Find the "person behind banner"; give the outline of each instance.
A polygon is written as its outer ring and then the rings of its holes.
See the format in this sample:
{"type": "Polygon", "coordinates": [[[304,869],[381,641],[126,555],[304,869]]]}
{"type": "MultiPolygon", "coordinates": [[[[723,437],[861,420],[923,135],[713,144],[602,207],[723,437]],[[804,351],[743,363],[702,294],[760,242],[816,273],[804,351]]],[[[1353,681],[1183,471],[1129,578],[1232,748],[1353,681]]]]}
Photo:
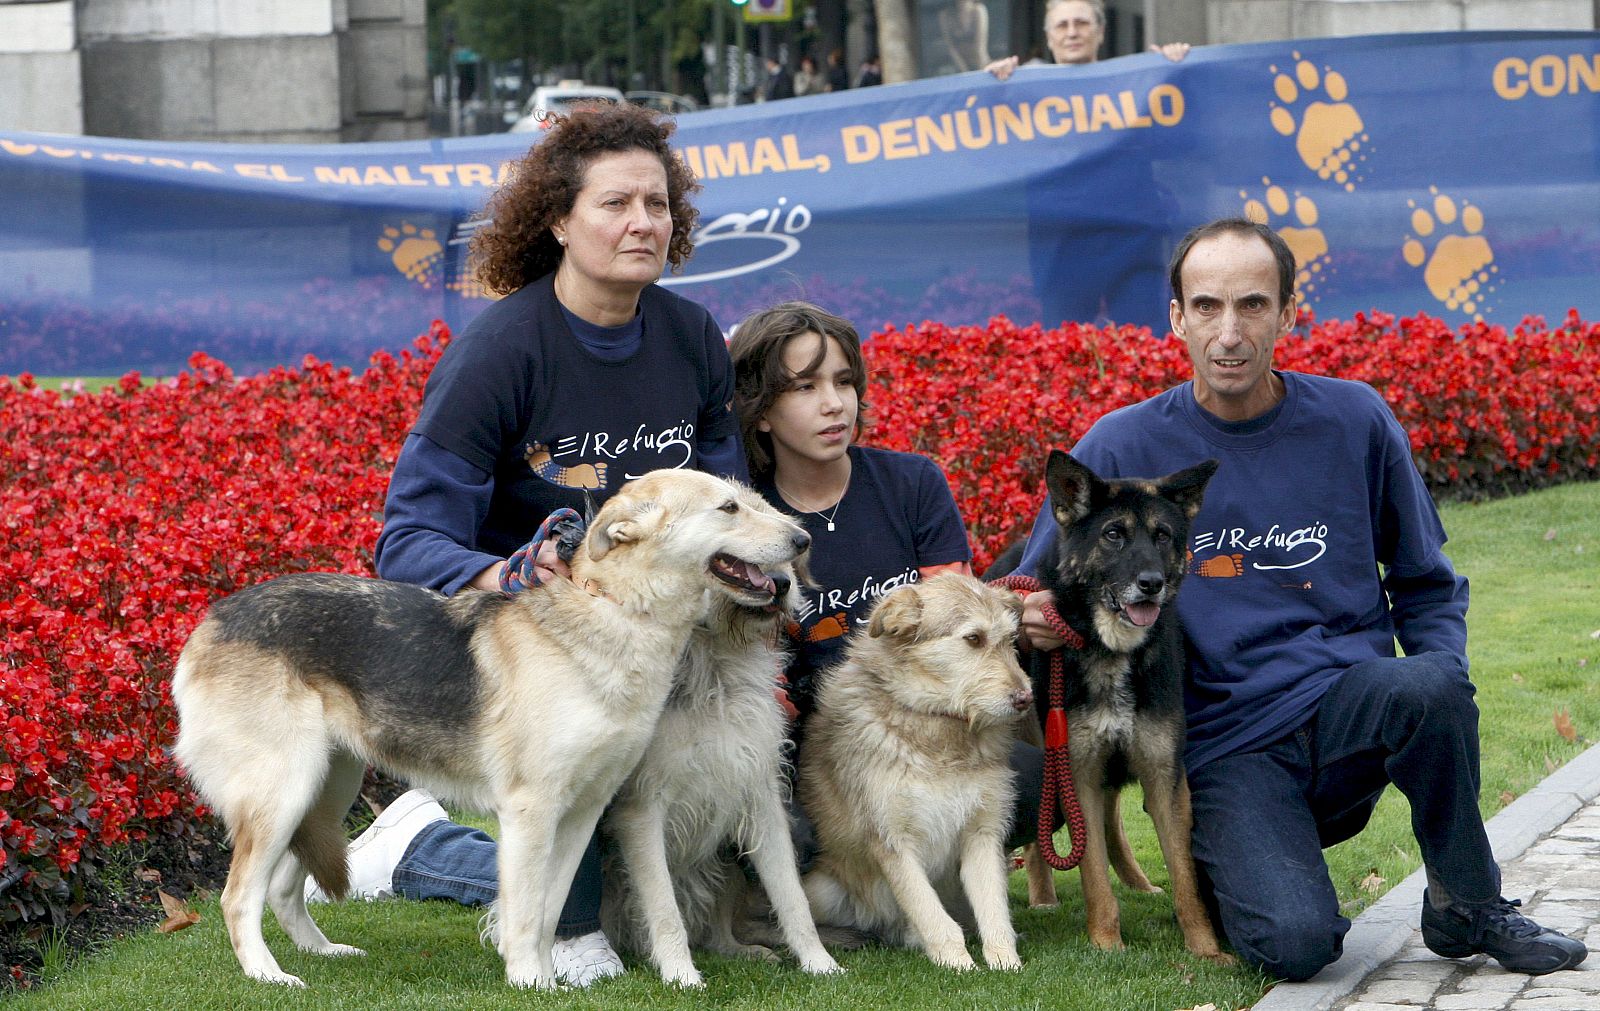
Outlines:
{"type": "MultiPolygon", "coordinates": [[[[1106,30],[1106,12],[1103,0],[1051,0],[1045,5],[1044,28],[1048,48],[1054,63],[1060,65],[1087,65],[1098,61],[1106,30]]],[[[1002,81],[1008,80],[1021,63],[1020,56],[1012,55],[988,63],[982,68],[1002,81]]],[[[1191,45],[1184,41],[1162,44],[1151,44],[1147,51],[1160,53],[1172,62],[1179,62],[1188,55],[1191,45]]],[[[1043,60],[1029,60],[1028,65],[1043,64],[1043,60]]]]}
{"type": "MultiPolygon", "coordinates": [[[[1070,322],[1097,324],[1137,322],[1160,326],[1159,317],[1149,311],[1164,288],[1162,271],[1176,231],[1168,226],[1177,204],[1161,182],[1158,172],[1162,151],[1143,130],[1140,136],[1118,136],[1117,143],[1131,146],[1114,177],[1102,172],[1093,184],[1079,168],[1060,168],[1029,185],[1027,193],[1029,268],[1041,306],[1041,322],[1048,327],[1070,322]]],[[[1054,64],[1082,67],[1097,63],[1107,27],[1103,0],[1050,0],[1043,15],[1046,39],[1054,64]]],[[[1017,70],[1019,58],[1011,55],[983,68],[1003,82],[1017,70]]],[[[1149,47],[1174,63],[1184,60],[1191,48],[1186,42],[1149,47]]]]}
{"type": "MultiPolygon", "coordinates": [[[[451,596],[464,589],[507,590],[565,573],[552,539],[524,565],[509,569],[507,561],[555,511],[601,504],[630,479],[655,469],[686,466],[740,479],[746,475],[732,402],[731,365],[719,327],[705,309],[655,284],[667,263],[678,267],[690,257],[697,213],[690,199],[699,184],[669,144],[672,122],[633,104],[593,104],[559,118],[489,201],[489,223],[473,238],[480,282],[505,296],[485,309],[448,345],[428,380],[419,418],[401,448],[390,483],[374,561],[381,578],[423,585],[451,596]]],[[[496,878],[492,839],[455,825],[414,840],[416,853],[385,855],[382,842],[363,835],[351,849],[355,894],[451,899],[470,904],[493,900],[496,878]],[[392,864],[408,855],[406,873],[361,876],[375,863],[392,864]],[[461,866],[477,867],[487,840],[487,876],[460,874],[461,866]]],[[[622,963],[599,928],[600,868],[597,849],[591,841],[561,916],[554,954],[556,973],[567,984],[581,986],[622,971],[622,963]]],[[[442,811],[429,797],[409,794],[381,814],[375,829],[442,811]]]]}
{"type": "MultiPolygon", "coordinates": [[[[1273,349],[1296,323],[1295,256],[1268,227],[1235,217],[1196,227],[1183,238],[1169,266],[1171,329],[1188,347],[1194,379],[1097,421],[1071,451],[1080,462],[1107,479],[1164,475],[1211,458],[1220,461],[1192,527],[1190,575],[1176,604],[1189,651],[1186,760],[1192,797],[1193,855],[1215,906],[1213,917],[1243,960],[1276,979],[1306,980],[1339,957],[1349,928],[1321,850],[1360,832],[1389,782],[1407,797],[1428,880],[1421,913],[1423,941],[1446,958],[1488,953],[1510,971],[1541,975],[1582,963],[1586,945],[1524,918],[1500,893],[1500,877],[1479,812],[1479,717],[1466,657],[1468,586],[1444,553],[1445,530],[1411,455],[1409,438],[1381,397],[1366,384],[1273,369],[1273,349]]],[[[1026,598],[1023,632],[1037,649],[1061,645],[1042,616],[1047,592],[1026,598]]],[[[1032,576],[1057,525],[1046,501],[1017,571],[1032,576]]]]}

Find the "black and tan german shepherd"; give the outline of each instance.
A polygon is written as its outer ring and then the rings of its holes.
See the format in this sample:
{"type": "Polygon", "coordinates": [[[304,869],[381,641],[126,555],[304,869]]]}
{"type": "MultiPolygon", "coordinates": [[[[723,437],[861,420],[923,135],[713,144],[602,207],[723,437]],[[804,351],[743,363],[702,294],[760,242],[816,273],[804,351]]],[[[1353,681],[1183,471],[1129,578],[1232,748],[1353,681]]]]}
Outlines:
{"type": "MultiPolygon", "coordinates": [[[[1065,647],[1064,697],[1072,772],[1087,831],[1080,870],[1090,942],[1102,949],[1121,949],[1119,910],[1109,883],[1108,859],[1126,885],[1139,891],[1157,891],[1139,867],[1122,832],[1117,802],[1121,788],[1134,780],[1141,784],[1169,872],[1178,921],[1188,949],[1196,955],[1228,964],[1198,893],[1190,847],[1191,807],[1184,765],[1184,648],[1173,603],[1185,570],[1189,527],[1218,463],[1212,460],[1159,479],[1103,480],[1067,453],[1055,449],[1049,457],[1045,474],[1059,536],[1038,572],[1062,619],[1083,638],[1082,648],[1065,647]]],[[[1032,904],[1054,905],[1054,877],[1034,845],[1026,855],[1032,904]]],[[[1047,699],[1048,655],[1033,654],[1032,665],[1036,699],[1047,699]]]]}

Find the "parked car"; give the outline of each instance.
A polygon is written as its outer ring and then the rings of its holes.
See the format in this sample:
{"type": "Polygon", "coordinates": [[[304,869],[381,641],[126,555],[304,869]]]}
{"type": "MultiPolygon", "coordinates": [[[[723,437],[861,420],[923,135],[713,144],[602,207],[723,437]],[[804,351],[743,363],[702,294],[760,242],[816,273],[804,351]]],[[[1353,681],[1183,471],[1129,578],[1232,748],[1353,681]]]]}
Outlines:
{"type": "Polygon", "coordinates": [[[588,85],[576,80],[565,80],[556,85],[536,87],[523,108],[523,114],[511,127],[510,132],[532,132],[547,128],[547,117],[551,114],[561,114],[582,102],[603,101],[617,103],[625,101],[623,93],[618,88],[596,85],[588,85]]]}
{"type": "Polygon", "coordinates": [[[671,115],[697,111],[699,107],[697,102],[688,96],[659,91],[639,90],[626,91],[626,98],[629,102],[643,106],[659,112],[671,115]]]}

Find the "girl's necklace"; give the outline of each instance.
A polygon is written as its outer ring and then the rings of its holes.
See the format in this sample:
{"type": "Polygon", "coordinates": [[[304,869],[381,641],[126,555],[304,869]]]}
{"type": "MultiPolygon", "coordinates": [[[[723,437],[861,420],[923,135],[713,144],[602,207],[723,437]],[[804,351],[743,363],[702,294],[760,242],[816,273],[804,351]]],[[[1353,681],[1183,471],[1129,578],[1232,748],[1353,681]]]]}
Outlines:
{"type": "Polygon", "coordinates": [[[835,526],[834,519],[838,512],[844,497],[844,492],[840,495],[839,499],[835,502],[830,512],[826,513],[820,510],[810,509],[800,504],[801,500],[781,486],[774,476],[774,485],[783,496],[792,504],[803,511],[811,513],[823,519],[827,523],[827,532],[835,532],[835,526]]]}

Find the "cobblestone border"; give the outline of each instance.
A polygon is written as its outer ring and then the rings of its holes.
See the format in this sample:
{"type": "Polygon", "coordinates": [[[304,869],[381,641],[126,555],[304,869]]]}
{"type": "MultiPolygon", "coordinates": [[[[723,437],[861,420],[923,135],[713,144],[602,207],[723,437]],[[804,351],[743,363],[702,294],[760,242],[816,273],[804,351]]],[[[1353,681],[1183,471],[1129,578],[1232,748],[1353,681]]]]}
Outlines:
{"type": "MultiPolygon", "coordinates": [[[[1279,984],[1253,1006],[1253,1011],[1325,1011],[1353,992],[1371,972],[1396,956],[1416,930],[1426,875],[1421,867],[1358,916],[1345,939],[1342,958],[1308,982],[1279,984]]],[[[1519,857],[1539,839],[1558,828],[1600,793],[1600,744],[1593,745],[1494,816],[1485,826],[1495,855],[1502,864],[1519,857]]]]}

